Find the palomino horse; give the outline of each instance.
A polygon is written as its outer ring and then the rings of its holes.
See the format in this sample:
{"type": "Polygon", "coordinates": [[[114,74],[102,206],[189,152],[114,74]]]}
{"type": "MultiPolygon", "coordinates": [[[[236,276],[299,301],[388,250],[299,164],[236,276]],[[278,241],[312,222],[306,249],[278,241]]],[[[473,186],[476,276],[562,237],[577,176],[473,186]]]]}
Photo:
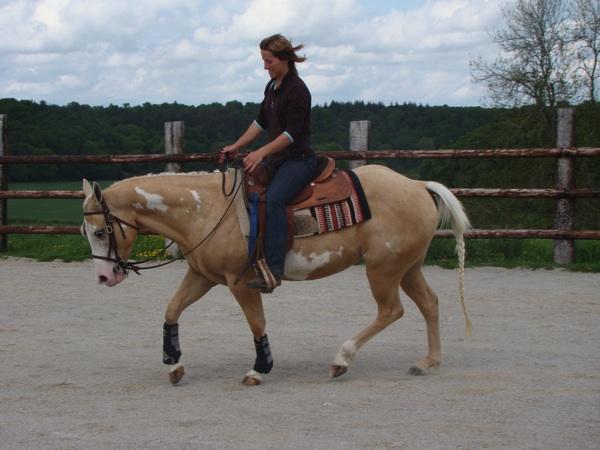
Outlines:
{"type": "MultiPolygon", "coordinates": [[[[96,276],[99,283],[114,287],[126,277],[128,267],[137,267],[126,262],[132,251],[132,245],[139,231],[162,235],[177,243],[189,265],[187,273],[166,309],[164,332],[164,362],[171,365],[169,376],[174,385],[183,376],[178,337],[177,322],[183,311],[217,284],[227,285],[241,307],[253,335],[257,353],[255,367],[245,375],[244,384],[261,384],[262,374],[270,372],[272,360],[265,332],[266,324],[260,291],[246,288],[246,282],[253,274],[248,269],[240,280],[236,280],[247,264],[247,243],[231,201],[222,186],[222,173],[167,174],[130,178],[116,183],[105,190],[84,180],[84,224],[82,231],[89,241],[95,261],[96,276]]],[[[336,377],[345,373],[357,352],[365,343],[404,314],[399,295],[400,287],[416,304],[426,320],[428,353],[409,370],[411,374],[419,375],[440,365],[441,353],[439,325],[438,298],[423,276],[422,267],[429,245],[440,222],[450,221],[457,242],[460,299],[469,334],[470,324],[465,308],[463,281],[465,256],[463,234],[470,224],[461,204],[449,190],[439,183],[411,180],[383,166],[367,165],[355,170],[370,205],[372,219],[338,231],[296,239],[286,257],[284,279],[300,281],[317,279],[342,271],[363,259],[370,288],[378,307],[375,319],[365,328],[343,344],[333,360],[329,375],[336,377]]],[[[231,170],[226,175],[227,187],[235,183],[231,170]]]]}

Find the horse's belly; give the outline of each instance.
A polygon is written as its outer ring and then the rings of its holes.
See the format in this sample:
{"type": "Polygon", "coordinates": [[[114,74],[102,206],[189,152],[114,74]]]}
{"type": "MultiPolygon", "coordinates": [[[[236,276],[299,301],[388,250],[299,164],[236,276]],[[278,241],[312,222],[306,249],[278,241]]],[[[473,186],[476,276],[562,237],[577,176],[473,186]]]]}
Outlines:
{"type": "Polygon", "coordinates": [[[360,252],[356,245],[348,244],[348,240],[340,239],[343,231],[317,237],[307,238],[296,241],[294,247],[286,254],[285,265],[285,279],[297,281],[315,279],[325,277],[334,274],[343,270],[355,263],[360,257],[360,252]]]}

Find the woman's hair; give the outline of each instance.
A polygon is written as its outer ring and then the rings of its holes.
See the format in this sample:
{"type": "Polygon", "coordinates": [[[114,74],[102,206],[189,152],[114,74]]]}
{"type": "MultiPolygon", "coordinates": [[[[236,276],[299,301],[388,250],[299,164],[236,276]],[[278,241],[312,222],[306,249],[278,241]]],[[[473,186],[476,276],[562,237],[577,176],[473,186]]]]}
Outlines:
{"type": "Polygon", "coordinates": [[[298,74],[294,63],[300,63],[305,61],[306,57],[302,56],[298,56],[296,52],[302,49],[305,45],[301,44],[293,47],[290,40],[280,34],[275,34],[262,40],[260,44],[260,49],[268,51],[272,53],[277,58],[288,61],[289,68],[293,73],[298,74]]]}

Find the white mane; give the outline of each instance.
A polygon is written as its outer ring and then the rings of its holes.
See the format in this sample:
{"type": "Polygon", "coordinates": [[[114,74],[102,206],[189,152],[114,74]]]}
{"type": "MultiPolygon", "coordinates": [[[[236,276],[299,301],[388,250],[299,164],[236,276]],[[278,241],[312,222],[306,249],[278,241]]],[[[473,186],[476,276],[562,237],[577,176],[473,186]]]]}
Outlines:
{"type": "Polygon", "coordinates": [[[154,173],[150,173],[145,175],[137,176],[118,181],[112,184],[111,187],[118,185],[125,182],[135,181],[136,180],[154,177],[183,176],[202,176],[211,175],[216,172],[198,171],[193,171],[191,172],[170,172],[154,173]]]}

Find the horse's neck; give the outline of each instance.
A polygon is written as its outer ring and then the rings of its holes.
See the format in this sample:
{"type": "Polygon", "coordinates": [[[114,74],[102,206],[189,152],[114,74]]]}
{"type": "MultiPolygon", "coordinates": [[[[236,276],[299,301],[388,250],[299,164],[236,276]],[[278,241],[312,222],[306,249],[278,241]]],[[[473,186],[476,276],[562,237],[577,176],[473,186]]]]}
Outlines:
{"type": "Polygon", "coordinates": [[[152,234],[159,234],[181,243],[203,231],[203,228],[213,222],[213,215],[223,209],[218,205],[224,201],[220,189],[220,175],[204,173],[191,175],[161,175],[131,178],[116,184],[108,192],[117,204],[117,209],[127,211],[134,216],[134,220],[141,229],[152,234]]]}

